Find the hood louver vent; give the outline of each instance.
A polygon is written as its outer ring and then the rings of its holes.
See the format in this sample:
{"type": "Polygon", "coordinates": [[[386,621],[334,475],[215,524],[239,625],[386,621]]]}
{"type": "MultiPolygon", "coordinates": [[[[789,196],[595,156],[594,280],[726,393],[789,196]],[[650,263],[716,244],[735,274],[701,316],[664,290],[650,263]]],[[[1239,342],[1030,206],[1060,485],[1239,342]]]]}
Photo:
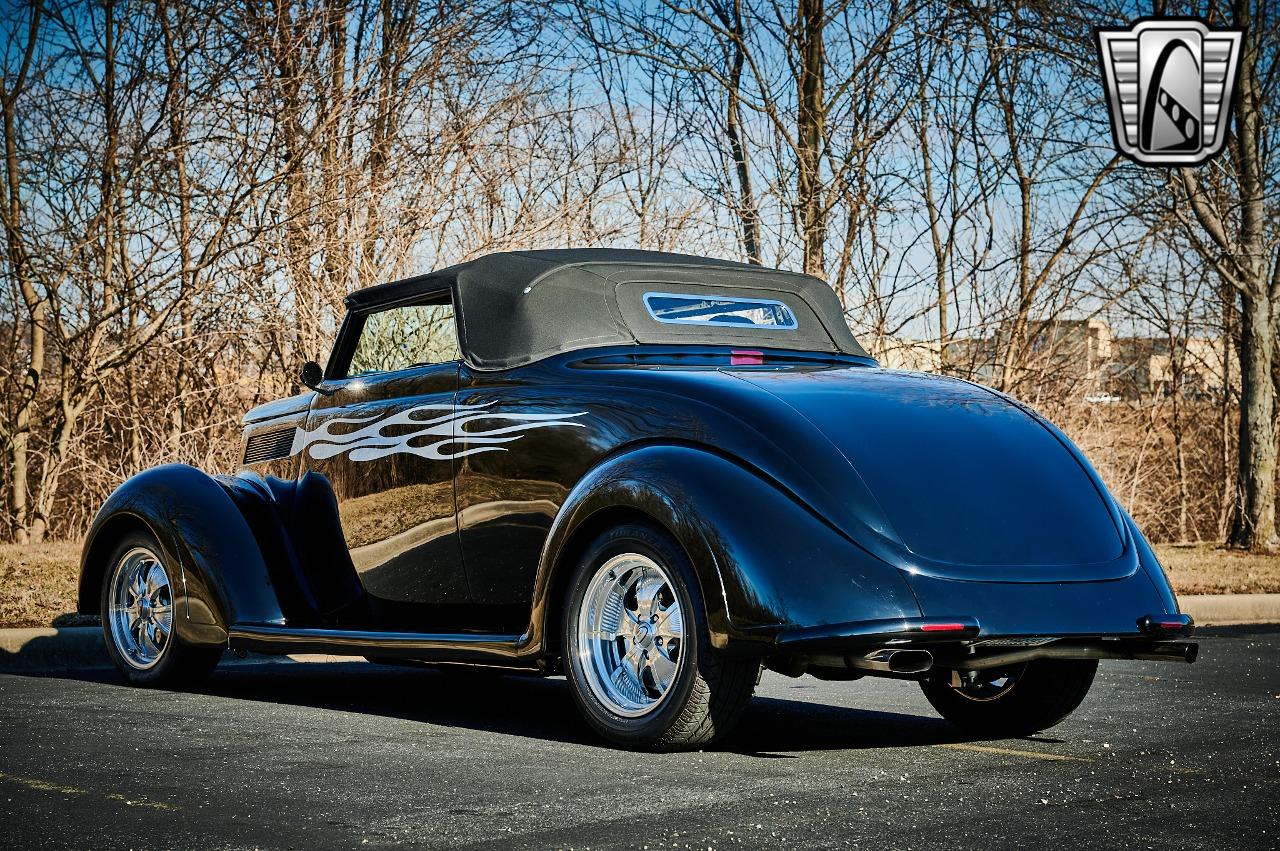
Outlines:
{"type": "Polygon", "coordinates": [[[285,458],[289,456],[295,436],[295,428],[255,433],[248,438],[245,449],[243,463],[247,465],[285,458]]]}

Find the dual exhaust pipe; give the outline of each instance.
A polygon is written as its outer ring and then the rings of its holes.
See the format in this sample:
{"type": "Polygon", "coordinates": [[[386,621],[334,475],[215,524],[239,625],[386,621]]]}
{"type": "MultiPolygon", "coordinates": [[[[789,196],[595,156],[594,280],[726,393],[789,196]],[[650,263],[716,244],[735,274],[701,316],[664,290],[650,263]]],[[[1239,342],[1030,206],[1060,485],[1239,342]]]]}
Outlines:
{"type": "MultiPolygon", "coordinates": [[[[976,654],[940,660],[942,667],[959,670],[984,670],[1042,659],[1115,659],[1193,663],[1197,658],[1198,646],[1195,642],[1177,641],[1162,641],[1137,644],[1122,642],[1077,643],[1062,642],[1036,647],[985,654],[976,654]]],[[[845,655],[842,660],[847,668],[881,674],[916,675],[930,672],[937,660],[929,650],[915,648],[882,648],[860,655],[845,655]]]]}
{"type": "Polygon", "coordinates": [[[948,659],[948,667],[971,670],[982,670],[1042,659],[1113,659],[1194,663],[1198,654],[1198,643],[1174,640],[1133,645],[1120,642],[1109,642],[1094,644],[1057,643],[1040,647],[964,658],[951,663],[948,659]]]}

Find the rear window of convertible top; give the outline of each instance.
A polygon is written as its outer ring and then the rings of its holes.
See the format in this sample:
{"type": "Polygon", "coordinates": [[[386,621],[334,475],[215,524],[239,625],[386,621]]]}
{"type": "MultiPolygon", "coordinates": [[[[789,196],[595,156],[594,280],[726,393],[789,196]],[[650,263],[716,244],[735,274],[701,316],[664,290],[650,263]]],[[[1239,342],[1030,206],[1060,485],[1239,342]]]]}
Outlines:
{"type": "Polygon", "coordinates": [[[658,322],[674,324],[709,326],[730,326],[743,329],[751,327],[764,329],[793,330],[797,328],[797,320],[792,310],[783,302],[771,299],[716,296],[666,292],[646,292],[643,299],[650,316],[658,322]]]}

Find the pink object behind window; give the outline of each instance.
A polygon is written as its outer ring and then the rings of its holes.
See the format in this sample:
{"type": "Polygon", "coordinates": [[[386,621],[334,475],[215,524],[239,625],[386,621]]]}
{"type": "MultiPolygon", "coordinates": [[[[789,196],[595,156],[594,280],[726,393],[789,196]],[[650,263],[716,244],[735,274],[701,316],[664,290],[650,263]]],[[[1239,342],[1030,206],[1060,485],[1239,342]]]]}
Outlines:
{"type": "Polygon", "coordinates": [[[763,352],[752,350],[731,350],[731,365],[762,365],[764,357],[763,352]]]}

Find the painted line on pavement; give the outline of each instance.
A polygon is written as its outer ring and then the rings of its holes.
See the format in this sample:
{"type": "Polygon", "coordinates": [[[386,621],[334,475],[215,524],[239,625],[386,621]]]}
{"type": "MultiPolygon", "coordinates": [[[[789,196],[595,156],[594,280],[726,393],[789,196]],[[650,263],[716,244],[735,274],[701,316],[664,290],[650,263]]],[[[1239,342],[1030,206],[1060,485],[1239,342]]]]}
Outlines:
{"type": "Polygon", "coordinates": [[[1093,760],[1085,758],[1066,755],[979,745],[963,743],[947,743],[935,745],[936,747],[985,753],[1014,756],[1053,761],[1069,761],[1092,762],[1093,760]]]}
{"type": "MultiPolygon", "coordinates": [[[[34,778],[24,777],[0,772],[0,782],[10,782],[37,791],[51,792],[66,795],[93,795],[98,794],[90,790],[51,782],[34,778]]],[[[130,806],[172,811],[179,808],[167,803],[151,801],[141,798],[132,798],[119,793],[103,793],[101,797],[130,806]]]]}

